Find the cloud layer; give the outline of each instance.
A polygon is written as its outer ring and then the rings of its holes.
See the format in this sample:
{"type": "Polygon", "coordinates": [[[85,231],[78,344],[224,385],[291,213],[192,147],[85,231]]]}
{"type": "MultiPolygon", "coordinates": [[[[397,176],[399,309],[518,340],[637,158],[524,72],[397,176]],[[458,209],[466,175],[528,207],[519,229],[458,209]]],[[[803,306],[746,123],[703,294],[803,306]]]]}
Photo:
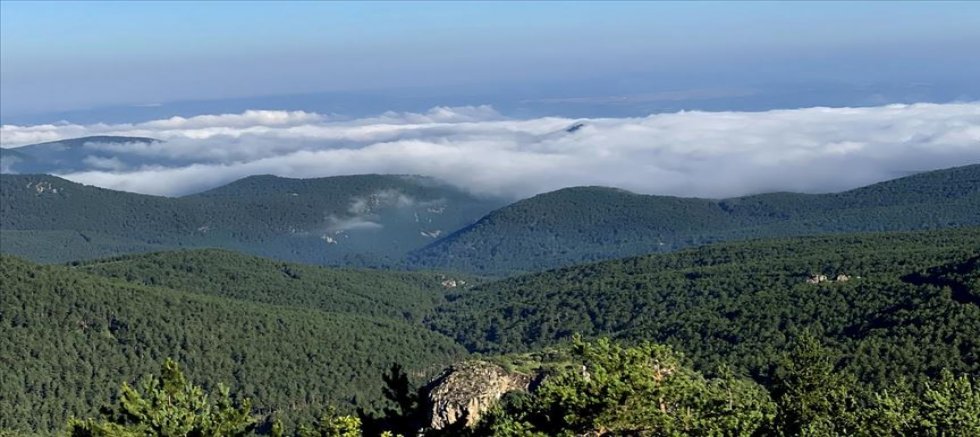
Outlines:
{"type": "Polygon", "coordinates": [[[826,192],[848,189],[913,172],[980,162],[980,102],[972,103],[894,105],[859,108],[812,108],[758,112],[681,112],[637,118],[568,119],[555,117],[524,119],[506,118],[488,106],[447,108],[441,106],[424,113],[386,113],[376,117],[355,119],[298,111],[261,111],[158,120],[136,124],[1,126],[0,135],[4,147],[90,135],[148,136],[165,142],[145,144],[88,144],[93,151],[90,170],[60,175],[71,180],[104,187],[151,194],[180,195],[213,187],[248,175],[269,174],[292,177],[314,177],[366,173],[418,174],[440,178],[476,193],[523,197],[568,186],[589,185],[613,186],[643,193],[689,196],[722,197],[772,191],[826,192]],[[138,157],[139,165],[122,165],[134,159],[106,160],[106,153],[138,157]]]}

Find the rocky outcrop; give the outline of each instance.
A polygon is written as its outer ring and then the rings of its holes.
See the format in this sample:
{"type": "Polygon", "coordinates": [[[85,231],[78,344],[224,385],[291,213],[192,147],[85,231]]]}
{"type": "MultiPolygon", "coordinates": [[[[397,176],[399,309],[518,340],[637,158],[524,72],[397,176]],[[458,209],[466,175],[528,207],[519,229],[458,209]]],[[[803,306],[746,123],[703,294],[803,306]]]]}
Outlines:
{"type": "Polygon", "coordinates": [[[828,281],[828,277],[826,275],[818,274],[820,275],[814,274],[816,275],[812,275],[807,279],[807,283],[812,284],[817,284],[828,281]]]}
{"type": "Polygon", "coordinates": [[[809,276],[806,282],[810,284],[818,284],[826,282],[845,282],[850,281],[851,277],[845,274],[838,274],[832,279],[826,275],[820,274],[814,274],[809,276]]]}
{"type": "Polygon", "coordinates": [[[428,428],[439,430],[461,423],[467,426],[473,426],[478,422],[482,414],[492,407],[504,394],[517,390],[527,390],[532,380],[531,376],[510,372],[495,364],[482,361],[471,361],[451,366],[429,384],[427,399],[430,410],[428,428]]]}
{"type": "Polygon", "coordinates": [[[466,284],[466,281],[449,278],[442,281],[441,284],[444,288],[453,288],[460,287],[466,284]]]}

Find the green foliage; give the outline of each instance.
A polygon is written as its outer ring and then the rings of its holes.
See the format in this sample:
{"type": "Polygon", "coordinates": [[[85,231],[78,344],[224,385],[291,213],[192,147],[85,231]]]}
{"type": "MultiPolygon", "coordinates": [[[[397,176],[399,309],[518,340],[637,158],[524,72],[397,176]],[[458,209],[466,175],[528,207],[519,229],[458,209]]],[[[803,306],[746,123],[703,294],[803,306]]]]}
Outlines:
{"type": "Polygon", "coordinates": [[[425,408],[425,400],[424,387],[418,387],[412,384],[408,376],[400,364],[396,363],[381,377],[384,384],[382,393],[389,404],[395,408],[384,408],[380,415],[359,411],[359,415],[364,424],[363,428],[365,433],[369,435],[381,435],[385,433],[409,436],[418,434],[419,430],[424,428],[428,412],[425,408]]]}
{"type": "MultiPolygon", "coordinates": [[[[351,433],[415,435],[426,419],[426,395],[409,380],[422,380],[466,354],[448,335],[475,352],[509,355],[488,358],[513,370],[545,369],[548,376],[534,393],[509,395],[474,432],[496,435],[548,435],[599,430],[610,434],[779,435],[972,435],[977,429],[980,328],[980,228],[897,234],[861,234],[734,243],[575,267],[483,284],[444,295],[438,274],[333,270],[265,260],[218,250],[198,250],[123,257],[69,266],[41,266],[6,256],[0,257],[0,363],[0,426],[18,435],[61,429],[67,416],[93,416],[119,379],[132,380],[171,355],[200,381],[228,381],[235,392],[253,400],[253,416],[283,418],[281,423],[265,421],[258,432],[282,435],[304,423],[303,433],[351,433]],[[850,275],[849,282],[806,283],[811,274],[850,275]],[[572,341],[574,331],[590,338],[610,336],[617,340],[572,341]],[[376,378],[387,369],[384,390],[376,378]]],[[[137,386],[140,399],[153,399],[153,388],[137,386]]],[[[205,382],[203,390],[222,393],[205,382]]]]}
{"type": "Polygon", "coordinates": [[[930,435],[942,435],[954,432],[962,432],[966,434],[980,434],[980,389],[977,385],[977,381],[964,376],[955,379],[950,372],[944,371],[940,382],[935,387],[927,387],[918,407],[920,418],[917,423],[915,432],[930,435]]]}
{"type": "MultiPolygon", "coordinates": [[[[276,412],[290,430],[299,421],[309,423],[332,404],[351,412],[357,407],[374,410],[385,406],[376,378],[393,362],[407,363],[407,370],[418,377],[434,373],[466,353],[455,342],[379,305],[370,315],[357,314],[365,304],[337,305],[338,311],[328,311],[306,303],[313,298],[315,302],[359,302],[345,297],[370,290],[345,290],[341,280],[336,288],[319,290],[336,296],[319,298],[308,296],[290,300],[288,284],[261,283],[240,290],[243,299],[212,295],[214,290],[188,292],[157,286],[145,286],[90,274],[78,268],[39,265],[0,255],[0,364],[0,428],[44,432],[63,427],[67,416],[91,416],[112,394],[119,379],[130,380],[154,370],[165,357],[172,357],[201,381],[227,381],[235,392],[251,399],[258,413],[276,412]],[[262,288],[271,296],[263,301],[274,302],[278,294],[285,305],[274,305],[246,297],[262,288]]],[[[332,277],[329,273],[312,269],[301,274],[312,283],[332,277]]],[[[263,264],[256,261],[241,268],[260,268],[263,264]]],[[[376,281],[379,285],[396,279],[398,275],[376,281]]],[[[391,305],[398,305],[397,296],[391,296],[391,305]]],[[[316,288],[309,284],[305,292],[313,293],[316,288]]],[[[203,271],[217,272],[197,263],[203,271]]]]}
{"type": "Polygon", "coordinates": [[[723,378],[709,379],[682,365],[680,358],[667,347],[647,343],[634,347],[623,347],[606,339],[586,343],[576,339],[574,343],[574,355],[582,364],[581,368],[564,370],[546,379],[530,397],[514,400],[493,412],[475,433],[490,435],[581,435],[585,434],[606,435],[750,435],[770,421],[775,412],[775,406],[761,387],[751,382],[728,375],[723,378]]]}
{"type": "Polygon", "coordinates": [[[620,190],[598,187],[567,188],[520,201],[495,211],[474,224],[414,253],[413,262],[419,266],[493,274],[536,271],[580,263],[673,250],[721,241],[751,238],[767,238],[847,232],[870,232],[933,229],[980,225],[980,164],[919,174],[841,193],[817,195],[777,193],[718,200],[639,195],[620,190]]]}
{"type": "Polygon", "coordinates": [[[794,348],[778,362],[771,387],[778,409],[774,427],[780,435],[801,436],[849,435],[856,430],[848,427],[856,421],[851,414],[853,407],[849,392],[854,386],[853,378],[839,372],[834,352],[825,347],[812,335],[804,335],[798,339],[794,348]]]}
{"type": "Polygon", "coordinates": [[[104,258],[123,253],[138,253],[166,250],[170,247],[158,242],[148,243],[104,233],[94,232],[82,232],[70,230],[13,230],[0,228],[0,252],[29,258],[34,261],[42,263],[59,263],[69,260],[104,258]]]}
{"type": "MultiPolygon", "coordinates": [[[[769,392],[756,383],[722,368],[713,379],[690,368],[684,358],[665,346],[646,342],[629,347],[604,338],[589,343],[575,337],[565,356],[573,365],[552,368],[530,392],[510,392],[473,427],[438,430],[424,429],[421,420],[427,410],[422,391],[412,389],[407,377],[396,364],[383,378],[385,394],[397,408],[387,410],[383,419],[346,415],[329,406],[315,423],[298,425],[295,437],[336,437],[416,435],[507,436],[699,436],[752,435],[791,436],[974,435],[980,431],[980,394],[975,379],[946,372],[918,392],[902,382],[892,390],[877,393],[871,402],[862,406],[848,395],[854,380],[834,373],[839,359],[813,336],[804,335],[794,341],[794,348],[781,359],[769,392]]],[[[278,418],[261,425],[247,398],[236,407],[227,388],[218,383],[216,395],[190,383],[173,360],[166,359],[160,377],[146,376],[136,389],[123,383],[114,408],[103,409],[100,419],[69,420],[68,433],[73,436],[134,437],[167,436],[240,436],[255,433],[280,437],[288,434],[278,418]]]]}
{"type": "Polygon", "coordinates": [[[943,371],[938,382],[928,383],[921,394],[914,393],[907,384],[898,384],[894,390],[876,394],[872,407],[862,412],[862,426],[859,431],[862,435],[911,435],[928,436],[961,435],[980,435],[980,380],[963,375],[955,378],[949,371],[943,371]]]}
{"type": "MultiPolygon", "coordinates": [[[[792,339],[806,330],[846,358],[839,371],[857,377],[859,391],[881,390],[904,375],[915,386],[947,369],[956,374],[980,375],[980,304],[968,297],[977,292],[978,263],[975,258],[980,247],[980,229],[970,229],[888,234],[859,234],[720,244],[687,251],[584,265],[493,282],[448,295],[449,303],[440,307],[429,323],[433,329],[451,336],[472,351],[491,354],[528,351],[567,341],[574,332],[587,337],[609,336],[626,341],[649,340],[669,345],[691,358],[697,369],[712,372],[723,364],[763,380],[782,353],[793,349],[792,339]],[[806,283],[811,274],[849,275],[847,282],[806,283]]],[[[854,395],[866,399],[865,392],[854,395]]]]}
{"type": "Polygon", "coordinates": [[[357,416],[345,415],[338,415],[335,411],[329,410],[314,427],[300,426],[297,437],[359,437],[362,435],[361,426],[361,420],[357,416]]]}
{"type": "Polygon", "coordinates": [[[160,377],[147,376],[136,389],[124,383],[119,392],[119,404],[115,409],[104,413],[102,419],[70,420],[68,426],[70,435],[74,437],[126,437],[245,436],[254,426],[256,421],[251,416],[251,403],[245,398],[237,408],[229,395],[228,388],[219,384],[217,396],[205,393],[204,389],[189,382],[174,361],[167,359],[163,365],[160,377]]]}
{"type": "Polygon", "coordinates": [[[477,436],[502,436],[591,435],[600,436],[685,435],[834,436],[838,435],[879,436],[893,435],[942,436],[977,435],[980,431],[980,392],[977,388],[977,380],[966,375],[955,377],[945,370],[939,379],[925,383],[920,391],[900,381],[863,404],[853,397],[855,379],[837,371],[841,361],[835,352],[810,335],[803,335],[793,341],[794,347],[781,358],[768,391],[754,381],[734,376],[730,370],[722,369],[715,378],[707,378],[687,366],[682,358],[664,346],[647,343],[626,347],[603,338],[593,342],[573,341],[573,360],[578,363],[544,379],[540,387],[530,393],[510,393],[467,434],[477,436]]]}
{"type": "Polygon", "coordinates": [[[837,194],[815,195],[776,193],[721,200],[639,195],[615,189],[596,187],[568,188],[526,199],[486,214],[503,203],[500,199],[480,199],[422,177],[368,175],[299,180],[256,175],[207,192],[179,198],[148,196],[83,186],[49,175],[0,175],[0,236],[4,252],[43,262],[58,262],[186,247],[218,247],[305,263],[356,266],[405,266],[503,275],[634,255],[668,251],[726,240],[842,232],[914,230],[980,225],[980,164],[919,174],[837,194]],[[436,230],[448,237],[435,241],[431,237],[436,230]],[[347,229],[361,223],[371,229],[347,229]]]}
{"type": "Polygon", "coordinates": [[[390,175],[368,175],[307,179],[292,179],[256,175],[201,194],[176,198],[143,195],[85,186],[52,176],[2,174],[0,180],[0,246],[3,252],[41,262],[64,262],[133,253],[183,248],[218,247],[286,260],[318,264],[389,266],[408,252],[430,243],[435,232],[446,233],[471,223],[501,204],[501,200],[480,198],[428,178],[390,175]]]}
{"type": "Polygon", "coordinates": [[[134,283],[163,287],[256,302],[336,312],[411,320],[420,320],[429,314],[433,308],[444,301],[445,290],[441,284],[442,278],[439,274],[329,268],[281,262],[212,248],[127,256],[80,263],[80,269],[97,275],[121,279],[134,283]]]}

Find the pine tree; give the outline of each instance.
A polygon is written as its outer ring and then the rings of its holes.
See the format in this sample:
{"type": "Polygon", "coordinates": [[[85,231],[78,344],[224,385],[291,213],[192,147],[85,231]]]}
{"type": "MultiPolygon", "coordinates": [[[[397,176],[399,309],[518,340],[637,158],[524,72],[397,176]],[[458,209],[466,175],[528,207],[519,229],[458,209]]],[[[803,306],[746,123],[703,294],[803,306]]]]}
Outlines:
{"type": "Polygon", "coordinates": [[[188,381],[176,362],[168,358],[162,366],[161,377],[149,376],[143,379],[137,389],[124,382],[120,390],[118,406],[103,411],[102,419],[70,419],[68,427],[69,434],[74,437],[149,437],[244,436],[254,428],[256,421],[251,415],[249,399],[245,399],[236,407],[230,396],[227,387],[219,384],[217,395],[211,395],[188,381]]]}

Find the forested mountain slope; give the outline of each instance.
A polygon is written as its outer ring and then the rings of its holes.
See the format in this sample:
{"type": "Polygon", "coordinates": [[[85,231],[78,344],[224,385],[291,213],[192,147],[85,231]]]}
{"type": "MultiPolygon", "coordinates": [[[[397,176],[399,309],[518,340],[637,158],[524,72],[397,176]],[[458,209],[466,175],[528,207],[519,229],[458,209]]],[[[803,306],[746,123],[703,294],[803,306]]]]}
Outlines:
{"type": "MultiPolygon", "coordinates": [[[[381,316],[357,315],[364,306],[355,299],[370,283],[348,288],[346,272],[336,275],[337,284],[322,291],[330,295],[299,309],[307,301],[284,298],[285,305],[258,303],[263,298],[237,299],[210,295],[213,291],[187,292],[156,286],[144,286],[86,273],[80,268],[38,265],[5,255],[0,257],[0,364],[0,429],[52,431],[63,427],[68,415],[90,416],[114,394],[118,384],[156,370],[165,357],[172,357],[192,369],[201,381],[230,383],[239,394],[253,398],[259,412],[279,411],[287,421],[300,418],[310,422],[330,405],[375,405],[381,398],[379,376],[394,362],[404,363],[416,376],[437,370],[466,353],[450,339],[404,320],[404,316],[388,317],[385,310],[365,311],[381,316]],[[334,311],[317,310],[318,306],[338,309],[334,311]]],[[[311,283],[297,289],[304,294],[331,276],[301,269],[311,283]]],[[[242,294],[264,289],[271,295],[285,295],[290,291],[271,281],[242,294]]],[[[398,279],[393,277],[374,282],[382,285],[398,279]]],[[[391,305],[399,299],[389,294],[391,305]]]]}
{"type": "Polygon", "coordinates": [[[53,176],[11,175],[0,176],[0,236],[3,252],[42,262],[59,262],[185,247],[217,247],[304,263],[357,266],[387,266],[461,271],[500,275],[655,252],[664,252],[717,241],[839,232],[932,229],[980,224],[980,164],[910,176],[842,193],[817,195],[777,193],[718,200],[639,195],[616,189],[597,187],[568,188],[522,200],[477,219],[501,204],[501,200],[475,197],[431,179],[411,176],[369,175],[306,179],[254,176],[200,194],[177,198],[147,196],[80,185],[53,176]]]}
{"type": "Polygon", "coordinates": [[[141,195],[86,186],[52,176],[40,175],[1,175],[0,180],[0,235],[3,252],[42,262],[60,262],[182,247],[222,247],[254,254],[316,264],[377,265],[401,258],[406,252],[423,246],[449,231],[469,224],[499,204],[499,200],[478,198],[428,178],[406,176],[368,175],[299,180],[265,176],[251,177],[199,195],[176,198],[141,195]]]}
{"type": "Polygon", "coordinates": [[[473,351],[493,353],[527,350],[559,342],[578,332],[587,336],[607,335],[627,340],[649,340],[671,344],[691,357],[701,368],[712,369],[725,362],[763,378],[776,355],[786,347],[787,339],[807,331],[846,353],[848,370],[869,386],[879,388],[900,377],[913,379],[947,370],[980,375],[980,314],[977,258],[980,253],[980,228],[953,230],[888,234],[858,234],[719,244],[671,254],[645,256],[574,267],[508,279],[451,294],[450,300],[429,323],[434,329],[453,337],[473,351]],[[810,284],[811,275],[826,275],[830,280],[810,284]]]}
{"type": "Polygon", "coordinates": [[[123,256],[114,258],[78,263],[78,268],[86,272],[136,283],[263,303],[314,309],[325,311],[375,316],[416,321],[430,314],[434,308],[444,302],[444,296],[448,289],[442,283],[447,277],[440,274],[428,272],[405,272],[330,268],[282,262],[219,249],[199,249],[123,256]]]}
{"type": "Polygon", "coordinates": [[[7,256],[0,257],[0,361],[5,365],[0,381],[0,429],[53,431],[70,413],[90,417],[119,384],[154,370],[167,357],[174,357],[201,382],[229,382],[237,393],[254,398],[260,415],[276,409],[289,424],[297,419],[309,423],[331,404],[377,406],[382,402],[380,376],[393,362],[405,364],[415,382],[472,351],[488,354],[534,351],[567,341],[576,332],[588,337],[609,336],[626,342],[653,341],[669,344],[689,357],[697,370],[711,376],[726,365],[770,388],[775,369],[800,337],[811,336],[841,355],[835,371],[853,380],[854,393],[864,400],[902,378],[916,384],[935,379],[944,370],[956,375],[980,376],[980,227],[908,233],[856,234],[725,243],[668,254],[658,254],[579,266],[452,289],[442,287],[442,274],[368,271],[305,266],[212,249],[133,255],[62,266],[43,266],[7,256]]]}
{"type": "Polygon", "coordinates": [[[841,193],[814,195],[787,193],[775,193],[719,200],[640,195],[621,190],[598,187],[569,188],[533,197],[494,211],[476,223],[414,253],[412,259],[416,266],[497,274],[539,270],[585,262],[656,252],[663,252],[722,240],[803,235],[836,232],[915,230],[980,225],[980,164],[918,174],[841,193]]]}

